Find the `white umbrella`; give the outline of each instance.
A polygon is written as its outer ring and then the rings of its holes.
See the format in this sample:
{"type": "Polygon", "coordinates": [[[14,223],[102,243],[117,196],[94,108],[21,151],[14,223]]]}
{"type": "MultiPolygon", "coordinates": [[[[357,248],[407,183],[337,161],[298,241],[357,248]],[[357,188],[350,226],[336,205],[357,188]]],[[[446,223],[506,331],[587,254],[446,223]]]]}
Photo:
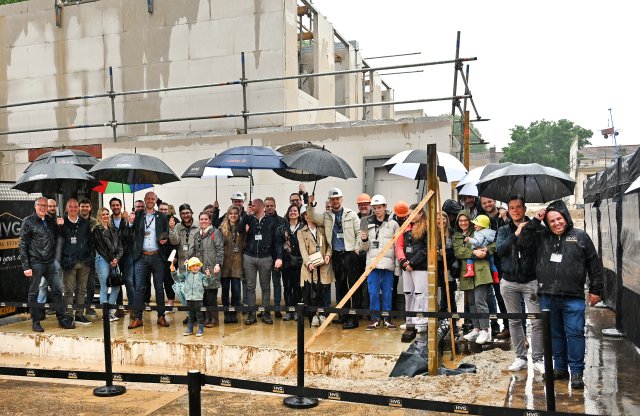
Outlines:
{"type": "Polygon", "coordinates": [[[629,187],[625,192],[625,194],[633,192],[638,190],[639,188],[640,190],[640,177],[637,178],[637,179],[633,181],[629,187]]]}
{"type": "Polygon", "coordinates": [[[494,171],[511,165],[513,163],[508,162],[504,163],[493,163],[480,167],[472,169],[460,180],[456,186],[459,195],[479,196],[479,193],[476,184],[483,178],[494,171]]]}
{"type": "MultiPolygon", "coordinates": [[[[419,150],[406,150],[399,153],[390,158],[384,165],[390,173],[416,180],[422,180],[426,179],[426,164],[427,154],[426,150],[417,149],[419,150]]],[[[467,174],[467,170],[464,166],[458,159],[451,155],[443,152],[437,152],[437,174],[440,181],[445,182],[454,182],[459,180],[467,174]]]]}

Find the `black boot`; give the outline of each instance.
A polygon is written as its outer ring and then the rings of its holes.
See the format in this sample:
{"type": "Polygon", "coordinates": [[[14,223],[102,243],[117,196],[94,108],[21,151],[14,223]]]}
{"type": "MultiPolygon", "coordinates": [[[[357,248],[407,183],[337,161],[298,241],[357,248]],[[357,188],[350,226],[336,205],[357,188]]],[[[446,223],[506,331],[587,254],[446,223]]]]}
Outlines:
{"type": "Polygon", "coordinates": [[[417,331],[414,325],[407,325],[407,326],[404,332],[402,333],[401,338],[401,342],[406,343],[408,343],[415,339],[417,334],[417,331]]]}
{"type": "Polygon", "coordinates": [[[224,321],[222,321],[226,324],[228,323],[232,323],[231,316],[231,312],[224,311],[224,321]]]}
{"type": "Polygon", "coordinates": [[[254,311],[250,312],[249,311],[247,318],[244,322],[247,325],[252,325],[256,323],[257,321],[256,316],[256,312],[254,311]]]}
{"type": "Polygon", "coordinates": [[[236,312],[229,312],[230,318],[230,323],[238,323],[238,313],[236,312]]]}

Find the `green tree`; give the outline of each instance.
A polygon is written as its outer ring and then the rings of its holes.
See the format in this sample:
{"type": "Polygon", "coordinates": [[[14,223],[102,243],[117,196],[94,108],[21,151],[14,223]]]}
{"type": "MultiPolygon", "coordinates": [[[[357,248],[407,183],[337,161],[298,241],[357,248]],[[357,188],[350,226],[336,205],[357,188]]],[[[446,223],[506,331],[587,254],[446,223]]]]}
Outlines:
{"type": "Polygon", "coordinates": [[[511,129],[511,142],[503,149],[504,155],[499,161],[517,163],[537,163],[567,172],[569,167],[570,157],[570,148],[574,138],[578,137],[578,147],[582,148],[590,143],[588,139],[594,135],[592,131],[581,127],[566,119],[562,119],[556,122],[544,120],[534,121],[527,127],[517,125],[511,129]]]}

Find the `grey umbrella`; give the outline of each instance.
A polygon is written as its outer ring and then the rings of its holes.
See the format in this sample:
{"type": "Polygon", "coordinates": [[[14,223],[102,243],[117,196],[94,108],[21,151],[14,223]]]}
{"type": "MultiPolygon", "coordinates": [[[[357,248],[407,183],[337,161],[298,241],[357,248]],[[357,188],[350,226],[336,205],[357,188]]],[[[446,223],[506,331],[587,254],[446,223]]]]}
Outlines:
{"type": "Polygon", "coordinates": [[[44,153],[34,160],[27,168],[24,172],[26,172],[35,166],[45,163],[70,164],[78,166],[84,169],[89,169],[99,162],[99,160],[84,151],[73,149],[63,149],[44,153]]]}
{"type": "Polygon", "coordinates": [[[556,200],[574,193],[575,181],[565,173],[556,169],[533,163],[531,164],[514,164],[494,171],[477,182],[479,195],[506,202],[512,196],[522,196],[525,202],[540,203],[556,200]]]}
{"type": "Polygon", "coordinates": [[[120,154],[106,158],[102,160],[87,172],[97,178],[95,179],[131,184],[164,184],[181,180],[161,159],[151,156],[136,153],[132,154],[120,154]]]}
{"type": "Polygon", "coordinates": [[[92,176],[88,175],[85,170],[77,166],[69,164],[49,163],[43,163],[32,167],[20,177],[11,188],[30,193],[42,193],[47,195],[51,195],[55,193],[61,193],[72,190],[83,189],[89,186],[93,186],[97,183],[92,176]]]}

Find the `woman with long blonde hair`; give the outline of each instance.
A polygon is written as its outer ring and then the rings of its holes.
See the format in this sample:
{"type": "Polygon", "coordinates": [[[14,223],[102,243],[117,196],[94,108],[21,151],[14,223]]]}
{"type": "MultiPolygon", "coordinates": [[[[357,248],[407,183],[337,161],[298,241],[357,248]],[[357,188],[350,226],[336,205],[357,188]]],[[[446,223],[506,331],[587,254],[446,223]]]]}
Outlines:
{"type": "MultiPolygon", "coordinates": [[[[425,211],[421,210],[414,218],[403,234],[396,240],[396,254],[402,269],[402,278],[405,297],[405,311],[427,312],[427,294],[428,240],[428,219],[425,211]]],[[[401,337],[401,342],[410,342],[415,338],[417,333],[425,332],[427,328],[427,318],[407,317],[404,331],[401,337]]],[[[414,210],[418,204],[413,204],[409,209],[414,210]]]]}
{"type": "MultiPolygon", "coordinates": [[[[241,282],[244,283],[243,257],[245,249],[245,233],[239,233],[238,229],[240,222],[240,218],[242,213],[239,207],[233,205],[229,207],[220,227],[224,243],[224,256],[222,266],[222,300],[223,306],[227,307],[231,305],[236,307],[241,305],[241,282]]],[[[224,312],[224,323],[238,323],[238,319],[237,312],[224,312]]]]}

